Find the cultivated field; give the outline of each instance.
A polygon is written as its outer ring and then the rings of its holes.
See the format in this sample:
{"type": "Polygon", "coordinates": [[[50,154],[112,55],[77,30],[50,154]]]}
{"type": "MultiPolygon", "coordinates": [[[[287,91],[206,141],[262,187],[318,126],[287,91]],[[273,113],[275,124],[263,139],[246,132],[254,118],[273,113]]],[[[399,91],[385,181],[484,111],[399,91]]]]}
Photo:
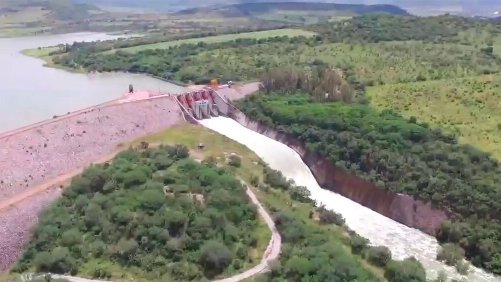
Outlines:
{"type": "Polygon", "coordinates": [[[233,34],[229,34],[214,36],[171,41],[152,44],[149,44],[119,49],[122,51],[133,52],[137,52],[146,50],[157,49],[165,49],[171,47],[178,46],[182,44],[195,44],[200,42],[209,43],[214,43],[232,41],[232,40],[248,38],[253,39],[261,39],[279,36],[287,36],[291,37],[300,36],[312,36],[316,34],[313,32],[297,29],[277,29],[275,30],[270,30],[264,31],[252,32],[233,34]]]}
{"type": "Polygon", "coordinates": [[[460,142],[473,145],[482,150],[492,153],[497,159],[501,161],[501,102],[501,75],[487,75],[478,77],[459,79],[389,85],[368,88],[368,93],[372,105],[378,109],[392,109],[408,117],[415,116],[418,120],[426,122],[433,126],[440,127],[458,135],[460,142]]]}

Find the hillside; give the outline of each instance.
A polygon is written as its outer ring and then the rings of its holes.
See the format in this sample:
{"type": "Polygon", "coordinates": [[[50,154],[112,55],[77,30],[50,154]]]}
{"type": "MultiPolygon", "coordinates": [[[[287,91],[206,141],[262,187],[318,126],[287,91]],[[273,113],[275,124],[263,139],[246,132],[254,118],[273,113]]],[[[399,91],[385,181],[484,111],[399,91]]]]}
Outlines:
{"type": "Polygon", "coordinates": [[[204,281],[225,273],[235,272],[257,263],[268,241],[269,233],[261,228],[256,208],[249,200],[244,188],[229,170],[210,165],[203,165],[188,157],[188,148],[178,145],[145,150],[133,149],[121,152],[110,164],[90,166],[82,175],[73,179],[61,198],[43,214],[32,241],[15,270],[19,271],[34,270],[38,272],[67,273],[106,279],[112,278],[140,281],[204,281]]]}
{"type": "Polygon", "coordinates": [[[302,24],[309,24],[343,19],[356,16],[371,14],[409,15],[405,10],[393,5],[366,5],[344,4],[325,3],[313,2],[267,2],[265,3],[245,3],[223,6],[213,6],[202,8],[196,8],[188,9],[177,12],[178,15],[205,15],[210,14],[225,17],[251,17],[264,20],[278,21],[302,24]]]}
{"type": "Polygon", "coordinates": [[[47,33],[79,31],[87,29],[89,24],[90,20],[106,13],[92,5],[75,3],[71,0],[22,0],[18,1],[12,0],[0,0],[0,37],[7,36],[20,36],[47,33]]]}
{"type": "Polygon", "coordinates": [[[84,4],[76,3],[71,0],[19,0],[21,1],[13,0],[0,0],[0,15],[3,17],[15,16],[17,14],[22,13],[28,10],[32,11],[37,10],[43,11],[45,15],[44,19],[57,19],[61,20],[76,19],[88,17],[91,13],[100,11],[97,7],[89,4],[84,4]]]}
{"type": "MultiPolygon", "coordinates": [[[[483,15],[492,14],[496,9],[501,10],[501,3],[496,0],[483,0],[471,1],[449,0],[440,1],[426,0],[347,0],[327,1],[321,1],[322,2],[332,2],[346,4],[383,4],[396,5],[408,9],[414,13],[422,15],[440,14],[447,13],[453,13],[471,15],[483,15]]],[[[145,8],[168,11],[173,11],[194,8],[202,6],[221,5],[227,5],[254,2],[292,2],[289,0],[255,0],[251,1],[247,0],[210,0],[206,1],[188,0],[184,1],[176,0],[144,0],[140,1],[136,0],[78,0],[82,2],[105,6],[145,8]]],[[[317,0],[303,0],[302,2],[320,2],[317,0]]]]}
{"type": "Polygon", "coordinates": [[[91,45],[73,45],[53,58],[56,64],[93,71],[117,71],[140,72],[189,83],[207,83],[214,78],[224,81],[249,81],[266,78],[270,70],[287,69],[274,80],[288,86],[288,93],[302,93],[299,97],[259,96],[244,103],[242,110],[268,124],[302,139],[313,150],[328,157],[336,165],[384,189],[413,196],[451,213],[451,224],[447,223],[435,235],[443,242],[454,243],[463,248],[466,256],[475,265],[501,275],[501,243],[501,224],[501,206],[496,201],[500,196],[496,183],[500,182],[499,119],[499,75],[501,71],[501,24],[486,20],[451,16],[425,17],[378,15],[365,15],[338,22],[326,22],[304,27],[318,34],[312,37],[278,37],[255,39],[250,38],[221,42],[189,44],[160,49],[154,49],[109,53],[95,52],[91,45]],[[317,77],[326,69],[335,70],[317,77]],[[306,78],[313,84],[297,79],[306,78]]]}

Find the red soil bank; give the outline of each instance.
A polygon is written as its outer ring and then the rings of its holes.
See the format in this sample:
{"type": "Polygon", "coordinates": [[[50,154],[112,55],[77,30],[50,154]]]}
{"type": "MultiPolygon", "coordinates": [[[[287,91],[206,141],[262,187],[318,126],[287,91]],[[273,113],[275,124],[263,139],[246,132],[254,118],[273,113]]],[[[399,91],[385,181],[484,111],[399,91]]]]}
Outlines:
{"type": "MultiPolygon", "coordinates": [[[[145,99],[146,95],[136,95],[122,99],[121,103],[114,101],[89,108],[58,118],[46,121],[6,133],[0,134],[0,271],[7,269],[21,255],[23,247],[30,237],[30,231],[35,225],[40,211],[56,199],[60,193],[59,189],[54,189],[32,196],[10,208],[2,208],[3,204],[15,198],[28,194],[63,175],[71,173],[114,153],[119,146],[142,136],[166,129],[184,121],[183,116],[174,96],[134,101],[138,99],[145,99]]],[[[223,88],[217,92],[231,100],[237,100],[258,91],[258,83],[252,83],[241,86],[235,86],[231,89],[223,88]]]]}
{"type": "MultiPolygon", "coordinates": [[[[150,100],[143,100],[120,104],[110,104],[86,110],[76,114],[41,123],[36,126],[0,138],[0,202],[27,191],[32,188],[64,174],[81,168],[116,150],[118,146],[142,136],[166,129],[183,121],[182,114],[174,97],[161,97],[150,100]]],[[[21,252],[21,248],[29,238],[29,231],[36,223],[36,218],[41,209],[57,197],[57,193],[51,191],[46,198],[39,195],[33,197],[6,211],[0,212],[0,271],[5,269],[18,258],[21,252]]]]}
{"type": "Polygon", "coordinates": [[[378,187],[373,184],[334,166],[328,159],[307,149],[302,142],[296,138],[277,131],[253,120],[248,118],[238,110],[234,111],[229,115],[244,126],[287,145],[296,151],[310,169],[321,187],[328,189],[365,206],[381,214],[405,225],[411,227],[416,228],[431,235],[435,235],[443,222],[448,218],[447,213],[430,205],[407,195],[392,192],[378,187]]]}
{"type": "Polygon", "coordinates": [[[31,237],[31,229],[38,221],[38,214],[45,208],[50,205],[53,201],[59,197],[61,190],[59,189],[55,189],[39,194],[33,197],[28,201],[25,201],[14,207],[4,212],[0,213],[0,270],[4,270],[17,260],[25,244],[31,237]]]}

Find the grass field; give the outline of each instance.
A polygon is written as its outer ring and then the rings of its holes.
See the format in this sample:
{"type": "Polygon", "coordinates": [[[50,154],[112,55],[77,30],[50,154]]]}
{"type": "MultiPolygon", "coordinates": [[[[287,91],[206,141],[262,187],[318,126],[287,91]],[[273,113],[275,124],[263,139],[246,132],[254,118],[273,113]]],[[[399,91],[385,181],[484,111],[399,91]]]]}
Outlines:
{"type": "Polygon", "coordinates": [[[14,23],[21,24],[36,22],[44,19],[48,15],[50,11],[44,10],[40,7],[27,7],[17,12],[0,15],[0,25],[6,24],[10,24],[14,23]]]}
{"type": "Polygon", "coordinates": [[[459,35],[460,43],[471,45],[477,48],[481,48],[490,45],[494,46],[494,54],[501,57],[501,35],[499,35],[500,30],[496,30],[496,28],[491,26],[489,29],[483,30],[477,30],[473,29],[461,32],[459,35]]]}
{"type": "MultiPolygon", "coordinates": [[[[145,50],[154,49],[165,49],[170,47],[177,46],[183,44],[193,44],[201,42],[209,43],[213,43],[224,42],[239,39],[247,38],[256,39],[260,39],[279,36],[289,36],[293,37],[298,36],[312,36],[316,34],[313,32],[297,29],[276,29],[278,30],[273,30],[253,32],[233,34],[229,34],[214,36],[198,38],[194,38],[164,42],[137,46],[126,48],[119,49],[119,50],[129,52],[137,52],[145,50]]],[[[113,52],[117,50],[112,50],[107,52],[113,52]]]]}
{"type": "Polygon", "coordinates": [[[368,88],[368,94],[371,101],[371,105],[378,109],[392,109],[408,117],[414,116],[419,120],[426,122],[433,126],[442,128],[458,135],[461,143],[473,145],[482,150],[492,153],[497,159],[501,160],[501,75],[486,75],[486,76],[458,79],[381,86],[368,88]]]}
{"type": "Polygon", "coordinates": [[[356,15],[353,13],[351,14],[347,12],[333,11],[303,11],[293,10],[289,11],[281,10],[275,10],[265,13],[260,13],[254,14],[254,17],[261,19],[301,24],[315,24],[320,22],[333,21],[337,21],[350,18],[356,15]]]}

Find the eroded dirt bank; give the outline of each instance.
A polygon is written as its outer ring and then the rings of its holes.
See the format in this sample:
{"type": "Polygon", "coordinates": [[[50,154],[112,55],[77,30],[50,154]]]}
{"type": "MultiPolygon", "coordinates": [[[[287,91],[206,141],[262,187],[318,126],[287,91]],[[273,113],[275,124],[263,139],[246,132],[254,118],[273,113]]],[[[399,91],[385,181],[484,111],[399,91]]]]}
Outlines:
{"type": "Polygon", "coordinates": [[[436,231],[441,227],[442,222],[448,218],[446,213],[441,210],[433,208],[430,204],[414,199],[410,196],[391,192],[378,187],[373,184],[336,167],[326,158],[307,149],[302,142],[296,138],[277,131],[246,117],[244,114],[237,110],[233,110],[229,115],[238,122],[244,126],[289,146],[299,153],[303,160],[310,169],[317,180],[321,187],[331,190],[339,194],[363,205],[381,214],[405,225],[411,227],[416,228],[431,235],[435,235],[436,231]]]}
{"type": "MultiPolygon", "coordinates": [[[[73,114],[40,123],[35,126],[0,135],[0,206],[14,197],[24,193],[28,193],[38,186],[70,172],[83,168],[93,162],[98,161],[100,157],[111,154],[120,146],[139,137],[163,130],[184,121],[182,114],[174,97],[167,96],[149,100],[134,101],[126,103],[112,103],[92,108],[73,114]]],[[[0,271],[7,269],[19,256],[25,243],[29,240],[31,228],[36,224],[39,212],[57,198],[59,193],[58,184],[41,194],[37,194],[13,206],[1,208],[0,217],[0,271]]]]}

